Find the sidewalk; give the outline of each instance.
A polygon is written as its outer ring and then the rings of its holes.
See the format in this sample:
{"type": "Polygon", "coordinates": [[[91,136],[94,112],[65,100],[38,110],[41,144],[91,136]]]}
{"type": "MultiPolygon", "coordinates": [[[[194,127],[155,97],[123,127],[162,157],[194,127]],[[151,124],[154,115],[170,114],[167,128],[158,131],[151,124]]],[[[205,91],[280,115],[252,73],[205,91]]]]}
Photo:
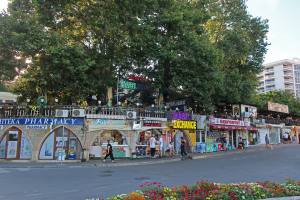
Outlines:
{"type": "MultiPolygon", "coordinates": [[[[71,160],[60,162],[62,161],[24,161],[20,160],[16,161],[16,160],[11,161],[3,160],[0,161],[0,168],[58,168],[67,167],[71,168],[90,167],[115,167],[130,166],[134,166],[154,164],[161,164],[181,161],[180,155],[173,158],[166,158],[168,157],[153,159],[148,158],[132,159],[118,159],[114,164],[108,160],[105,163],[101,160],[90,160],[86,162],[82,162],[75,160],[71,160]]],[[[223,152],[203,153],[193,153],[189,155],[192,155],[193,160],[219,157],[227,155],[231,155],[238,154],[253,152],[266,151],[265,145],[258,145],[256,146],[252,146],[244,150],[236,150],[223,152]]],[[[273,149],[274,148],[288,147],[290,145],[279,144],[281,145],[273,145],[273,149]]]]}

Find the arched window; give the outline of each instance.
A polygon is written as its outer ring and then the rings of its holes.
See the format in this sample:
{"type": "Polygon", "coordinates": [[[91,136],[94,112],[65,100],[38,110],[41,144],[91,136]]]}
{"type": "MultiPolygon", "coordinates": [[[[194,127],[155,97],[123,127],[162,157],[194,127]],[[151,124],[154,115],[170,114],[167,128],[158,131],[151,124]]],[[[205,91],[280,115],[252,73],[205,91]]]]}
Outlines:
{"type": "Polygon", "coordinates": [[[39,159],[45,160],[46,159],[54,159],[54,160],[58,159],[59,153],[63,153],[65,155],[65,159],[73,160],[82,158],[81,157],[82,151],[82,147],[79,140],[78,139],[74,133],[70,130],[64,127],[61,127],[54,129],[47,137],[44,141],[40,150],[39,157],[39,159]]]}
{"type": "Polygon", "coordinates": [[[32,146],[29,140],[23,132],[19,128],[15,127],[10,127],[5,133],[1,139],[0,144],[0,159],[31,159],[32,157],[32,146]]]}

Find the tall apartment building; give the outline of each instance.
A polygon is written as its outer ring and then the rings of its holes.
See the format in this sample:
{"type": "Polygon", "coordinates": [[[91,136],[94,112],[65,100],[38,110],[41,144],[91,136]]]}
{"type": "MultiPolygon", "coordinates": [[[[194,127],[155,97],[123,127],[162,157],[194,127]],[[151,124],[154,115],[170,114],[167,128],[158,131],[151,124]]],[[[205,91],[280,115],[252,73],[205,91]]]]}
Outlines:
{"type": "Polygon", "coordinates": [[[300,59],[296,58],[292,59],[287,59],[274,62],[270,63],[264,65],[264,69],[261,73],[257,75],[259,83],[257,90],[258,93],[264,93],[269,91],[280,90],[288,91],[296,97],[300,98],[300,59]]]}

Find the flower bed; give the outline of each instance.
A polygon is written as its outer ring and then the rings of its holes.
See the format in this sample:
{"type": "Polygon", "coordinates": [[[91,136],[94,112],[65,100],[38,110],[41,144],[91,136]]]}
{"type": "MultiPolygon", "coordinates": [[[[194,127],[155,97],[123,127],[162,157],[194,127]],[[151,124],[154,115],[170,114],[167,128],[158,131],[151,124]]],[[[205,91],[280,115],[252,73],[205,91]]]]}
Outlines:
{"type": "Polygon", "coordinates": [[[220,184],[209,182],[199,182],[194,185],[189,186],[185,185],[177,187],[170,188],[161,184],[157,182],[146,182],[140,186],[140,190],[128,194],[118,195],[107,199],[110,200],[195,200],[250,200],[263,199],[277,197],[300,196],[300,181],[298,182],[289,180],[285,183],[281,184],[273,182],[242,183],[240,184],[220,184]]]}

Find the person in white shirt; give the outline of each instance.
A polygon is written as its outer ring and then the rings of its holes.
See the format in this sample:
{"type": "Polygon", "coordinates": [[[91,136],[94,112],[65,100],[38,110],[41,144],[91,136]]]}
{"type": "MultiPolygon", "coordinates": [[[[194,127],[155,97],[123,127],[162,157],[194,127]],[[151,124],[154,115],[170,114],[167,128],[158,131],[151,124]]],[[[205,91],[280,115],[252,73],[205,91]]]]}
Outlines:
{"type": "Polygon", "coordinates": [[[164,147],[163,149],[164,145],[164,144],[162,136],[161,136],[159,140],[160,154],[161,158],[162,157],[164,152],[164,147]]]}
{"type": "Polygon", "coordinates": [[[152,135],[149,141],[150,143],[150,150],[151,156],[153,159],[155,155],[156,141],[156,140],[153,135],[152,135]]]}

